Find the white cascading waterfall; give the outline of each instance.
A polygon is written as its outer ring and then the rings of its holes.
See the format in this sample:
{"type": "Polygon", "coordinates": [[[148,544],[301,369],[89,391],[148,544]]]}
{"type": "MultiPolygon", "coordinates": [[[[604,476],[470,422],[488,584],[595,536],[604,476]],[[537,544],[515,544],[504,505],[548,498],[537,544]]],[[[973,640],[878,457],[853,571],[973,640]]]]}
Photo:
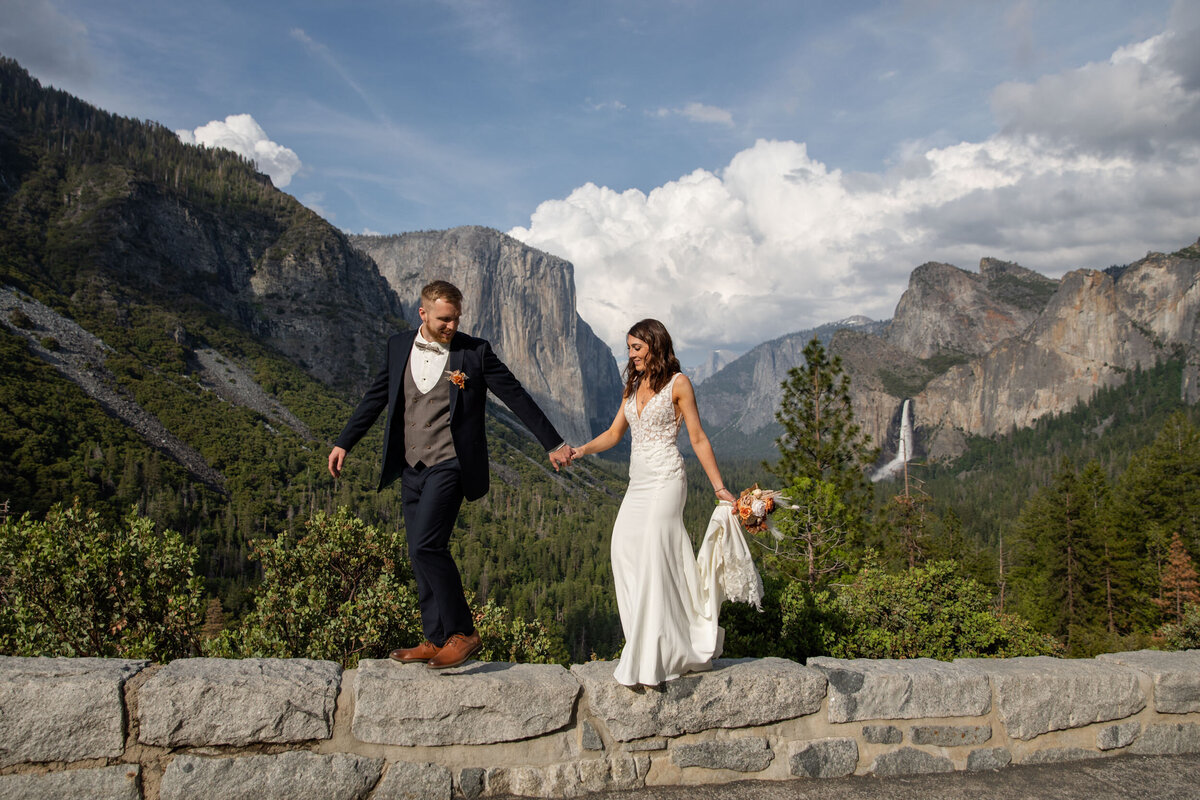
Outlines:
{"type": "Polygon", "coordinates": [[[911,456],[913,434],[909,399],[905,399],[902,406],[899,441],[897,451],[893,459],[879,469],[872,475],[871,480],[875,482],[892,477],[899,473],[911,456]]]}

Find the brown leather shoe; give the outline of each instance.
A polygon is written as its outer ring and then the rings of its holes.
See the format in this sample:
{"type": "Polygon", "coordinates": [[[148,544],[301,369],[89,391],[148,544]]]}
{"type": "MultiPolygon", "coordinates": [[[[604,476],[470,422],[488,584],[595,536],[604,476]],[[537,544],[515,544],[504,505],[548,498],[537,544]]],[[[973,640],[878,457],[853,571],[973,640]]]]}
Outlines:
{"type": "Polygon", "coordinates": [[[482,647],[481,639],[477,631],[468,635],[462,634],[455,634],[450,637],[435,656],[428,660],[427,667],[431,669],[441,669],[458,666],[465,662],[482,647]]]}
{"type": "Polygon", "coordinates": [[[438,654],[440,648],[427,640],[415,647],[395,649],[388,656],[393,660],[404,663],[421,662],[427,662],[438,654]]]}

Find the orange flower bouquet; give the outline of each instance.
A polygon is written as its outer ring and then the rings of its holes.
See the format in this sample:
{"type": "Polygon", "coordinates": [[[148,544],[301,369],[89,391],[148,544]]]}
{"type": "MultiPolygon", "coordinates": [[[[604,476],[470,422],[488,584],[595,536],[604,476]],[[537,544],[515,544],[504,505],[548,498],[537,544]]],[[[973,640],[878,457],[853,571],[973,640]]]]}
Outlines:
{"type": "Polygon", "coordinates": [[[466,377],[465,373],[460,370],[456,370],[448,373],[447,379],[460,390],[465,389],[466,377]]]}
{"type": "Polygon", "coordinates": [[[774,490],[763,490],[757,484],[742,491],[737,501],[735,510],[742,527],[749,533],[760,533],[770,528],[769,517],[778,507],[777,498],[781,498],[781,492],[774,490]]]}

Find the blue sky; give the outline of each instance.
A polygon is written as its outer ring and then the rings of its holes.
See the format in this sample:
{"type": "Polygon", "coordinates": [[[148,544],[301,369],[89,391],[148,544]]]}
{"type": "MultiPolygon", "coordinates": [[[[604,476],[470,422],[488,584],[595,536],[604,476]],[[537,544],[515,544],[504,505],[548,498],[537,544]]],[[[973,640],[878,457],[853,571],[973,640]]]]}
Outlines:
{"type": "Polygon", "coordinates": [[[743,350],[765,339],[856,313],[889,317],[913,267],[939,259],[973,270],[982,256],[1005,258],[1049,274],[1134,260],[1149,250],[1174,250],[1200,237],[1200,60],[1191,54],[1200,17],[1196,2],[941,2],[503,2],[101,2],[78,0],[0,0],[0,53],[15,58],[40,79],[122,115],[158,121],[193,141],[244,149],[286,190],[348,232],[392,233],[478,224],[494,227],[575,263],[580,313],[615,348],[633,320],[657,315],[674,331],[686,364],[715,348],[743,350]]]}

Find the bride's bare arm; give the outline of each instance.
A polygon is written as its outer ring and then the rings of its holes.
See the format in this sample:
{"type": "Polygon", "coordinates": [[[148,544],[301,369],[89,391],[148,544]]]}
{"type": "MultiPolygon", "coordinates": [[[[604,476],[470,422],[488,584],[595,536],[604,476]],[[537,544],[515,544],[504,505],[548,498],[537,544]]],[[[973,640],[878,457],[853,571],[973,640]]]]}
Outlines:
{"type": "Polygon", "coordinates": [[[730,502],[736,502],[736,497],[723,483],[711,444],[701,425],[693,386],[687,376],[681,374],[675,381],[672,392],[674,405],[686,425],[691,446],[712,485],[717,497],[730,502]]]}
{"type": "Polygon", "coordinates": [[[620,441],[629,426],[624,414],[624,399],[609,429],[585,444],[574,449],[574,456],[578,456],[601,452],[610,449],[620,441]]]}

